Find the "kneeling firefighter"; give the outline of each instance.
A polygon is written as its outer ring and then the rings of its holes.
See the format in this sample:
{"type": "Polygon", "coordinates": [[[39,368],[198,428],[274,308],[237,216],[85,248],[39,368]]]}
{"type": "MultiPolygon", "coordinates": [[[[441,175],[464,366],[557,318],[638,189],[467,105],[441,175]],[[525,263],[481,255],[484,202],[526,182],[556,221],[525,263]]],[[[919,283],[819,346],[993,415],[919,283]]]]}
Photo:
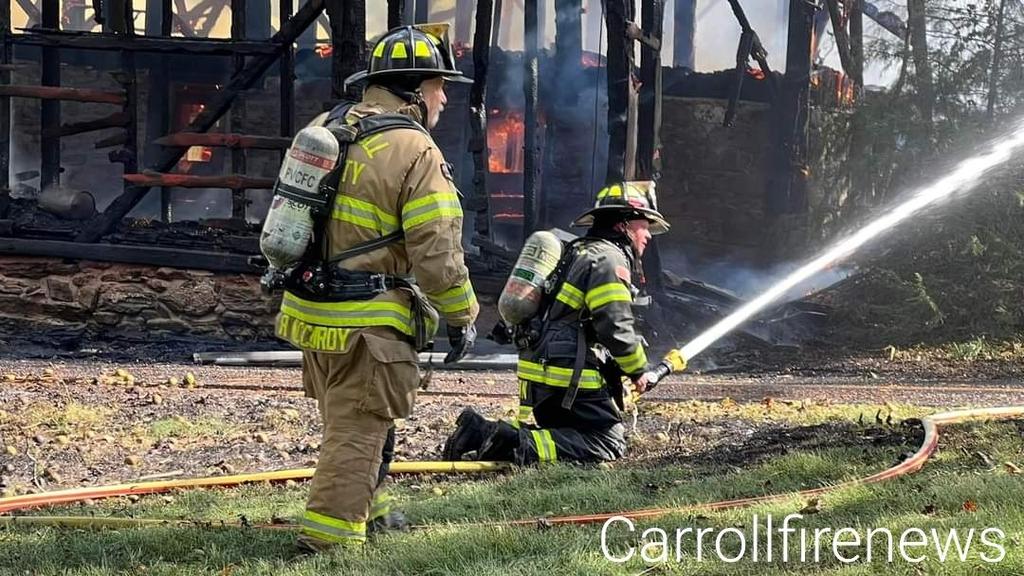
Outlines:
{"type": "MultiPolygon", "coordinates": [[[[595,207],[578,217],[572,225],[590,228],[584,237],[568,242],[547,282],[536,313],[510,331],[520,350],[517,373],[520,384],[520,407],[516,421],[488,421],[471,408],[464,409],[444,447],[445,460],[461,460],[473,451],[479,460],[511,461],[520,464],[550,461],[600,462],[615,460],[624,454],[626,446],[622,417],[625,375],[643,392],[647,358],[642,338],[636,331],[632,307],[636,291],[631,278],[641,273],[641,257],[652,234],[667,232],[669,224],[657,210],[653,182],[629,182],[610,185],[599,192],[595,207]]],[[[522,278],[530,278],[530,273],[517,270],[506,286],[506,293],[522,278]]]]}
{"type": "Polygon", "coordinates": [[[419,25],[392,29],[372,49],[368,69],[349,77],[346,82],[367,81],[361,103],[344,103],[317,118],[297,135],[282,167],[260,244],[272,267],[263,282],[266,287],[282,286],[285,290],[276,325],[277,335],[303,350],[303,383],[307,396],[316,398],[324,428],[320,454],[299,536],[299,546],[314,552],[337,544],[363,544],[369,529],[393,527],[404,519],[389,510],[388,500],[379,489],[393,454],[395,419],[409,417],[420,381],[417,350],[427,349],[438,324],[438,311],[445,319],[452,349],[444,362],[458,361],[475,342],[474,324],[479,308],[465,265],[461,239],[463,214],[451,170],[427,130],[435,126],[446,102],[445,81],[472,82],[456,70],[445,25],[419,25]]]}

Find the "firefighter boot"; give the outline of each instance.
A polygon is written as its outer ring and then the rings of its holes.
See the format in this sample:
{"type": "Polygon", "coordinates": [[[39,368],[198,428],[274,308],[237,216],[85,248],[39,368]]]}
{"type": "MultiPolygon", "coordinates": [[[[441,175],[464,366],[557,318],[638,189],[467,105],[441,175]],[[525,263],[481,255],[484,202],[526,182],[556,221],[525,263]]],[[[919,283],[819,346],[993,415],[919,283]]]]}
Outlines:
{"type": "Polygon", "coordinates": [[[410,523],[405,515],[400,511],[391,508],[392,498],[388,495],[379,492],[371,503],[371,507],[367,525],[367,534],[379,534],[390,531],[408,531],[410,528],[410,523]]]}
{"type": "Polygon", "coordinates": [[[516,461],[515,454],[517,448],[520,444],[520,430],[505,421],[498,421],[489,435],[483,440],[478,453],[478,460],[485,461],[506,461],[520,463],[516,461]]]}
{"type": "Polygon", "coordinates": [[[442,461],[460,461],[469,452],[479,451],[483,442],[497,427],[496,423],[487,420],[472,408],[468,407],[463,409],[456,421],[457,426],[455,431],[450,435],[445,444],[442,455],[442,461]]]}

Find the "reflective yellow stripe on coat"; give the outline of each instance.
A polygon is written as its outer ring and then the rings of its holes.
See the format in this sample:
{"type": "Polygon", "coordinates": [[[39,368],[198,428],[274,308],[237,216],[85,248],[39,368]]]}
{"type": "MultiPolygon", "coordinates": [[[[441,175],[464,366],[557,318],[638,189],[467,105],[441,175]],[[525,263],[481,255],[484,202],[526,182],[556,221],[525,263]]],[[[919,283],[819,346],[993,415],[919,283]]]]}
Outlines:
{"type": "Polygon", "coordinates": [[[409,201],[402,207],[402,226],[406,231],[436,219],[443,218],[454,218],[463,216],[461,205],[458,195],[453,192],[435,192],[422,197],[409,201]]]}
{"type": "Polygon", "coordinates": [[[477,301],[471,282],[467,279],[464,283],[439,294],[427,294],[428,298],[442,314],[448,315],[469,310],[477,301]]]}
{"type": "Polygon", "coordinates": [[[616,362],[622,370],[628,373],[634,373],[644,368],[647,363],[647,358],[643,346],[638,344],[632,353],[622,356],[613,356],[616,362]]]}
{"type": "MultiPolygon", "coordinates": [[[[572,375],[573,369],[545,365],[520,359],[517,372],[518,378],[529,381],[555,387],[568,388],[572,375]]],[[[585,390],[597,390],[602,388],[603,380],[597,370],[584,368],[581,372],[579,383],[579,388],[585,390]]]]}
{"type": "Polygon", "coordinates": [[[628,288],[620,282],[614,282],[599,285],[587,291],[584,298],[588,309],[592,311],[596,310],[603,306],[612,302],[619,302],[632,303],[632,296],[628,288]]]}
{"type": "MultiPolygon", "coordinates": [[[[342,302],[319,302],[306,300],[286,291],[283,297],[276,328],[277,336],[303,349],[332,352],[343,351],[352,330],[369,327],[390,327],[408,336],[414,335],[412,312],[406,304],[383,300],[348,301],[342,302]]],[[[437,326],[428,326],[428,333],[432,334],[437,326]]]]}

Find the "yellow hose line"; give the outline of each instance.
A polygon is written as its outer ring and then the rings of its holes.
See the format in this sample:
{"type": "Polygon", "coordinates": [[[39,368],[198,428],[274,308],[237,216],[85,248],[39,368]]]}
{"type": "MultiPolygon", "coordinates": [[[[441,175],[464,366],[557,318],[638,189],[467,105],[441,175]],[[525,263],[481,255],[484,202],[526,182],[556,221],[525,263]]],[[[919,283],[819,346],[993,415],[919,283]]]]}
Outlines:
{"type": "MultiPolygon", "coordinates": [[[[161,493],[179,489],[224,486],[232,486],[245,483],[266,482],[307,479],[313,476],[315,468],[302,468],[259,473],[138,483],[128,483],[96,487],[79,488],[4,498],[0,498],[0,514],[24,509],[86,500],[119,496],[161,493]]],[[[472,462],[419,461],[392,463],[389,468],[389,474],[414,474],[481,473],[496,472],[506,469],[511,465],[501,462],[472,462]]]]}
{"type": "MultiPolygon", "coordinates": [[[[693,504],[681,507],[625,511],[587,515],[545,517],[545,524],[585,524],[604,521],[616,515],[637,519],[648,519],[674,513],[730,509],[781,501],[789,498],[817,496],[847,488],[891,480],[920,470],[937,448],[940,427],[974,421],[1017,419],[1024,418],[1024,406],[952,411],[931,415],[922,419],[925,435],[921,445],[911,457],[881,472],[831,486],[792,493],[783,493],[716,502],[693,504]]],[[[34,495],[0,499],[0,512],[4,512],[79,500],[87,498],[124,495],[132,493],[150,493],[177,488],[230,485],[248,482],[309,478],[314,469],[298,469],[265,473],[138,484],[126,484],[96,488],[77,489],[34,495]],[[143,487],[159,486],[164,489],[138,491],[143,487]]],[[[171,526],[208,528],[225,527],[243,527],[277,529],[291,529],[297,527],[292,524],[264,524],[212,521],[46,516],[9,516],[0,516],[0,526],[113,527],[171,526]]],[[[507,468],[509,464],[490,462],[401,462],[392,464],[391,473],[426,473],[491,472],[507,468]]],[[[466,527],[536,525],[537,519],[457,524],[466,527]]]]}
{"type": "Polygon", "coordinates": [[[244,523],[237,521],[165,519],[109,517],[69,516],[11,516],[5,515],[0,517],[0,528],[31,527],[46,527],[92,529],[108,528],[113,529],[157,527],[192,528],[208,529],[213,528],[237,528],[250,527],[262,529],[276,529],[289,530],[297,528],[297,525],[288,523],[272,524],[264,524],[244,523]]]}

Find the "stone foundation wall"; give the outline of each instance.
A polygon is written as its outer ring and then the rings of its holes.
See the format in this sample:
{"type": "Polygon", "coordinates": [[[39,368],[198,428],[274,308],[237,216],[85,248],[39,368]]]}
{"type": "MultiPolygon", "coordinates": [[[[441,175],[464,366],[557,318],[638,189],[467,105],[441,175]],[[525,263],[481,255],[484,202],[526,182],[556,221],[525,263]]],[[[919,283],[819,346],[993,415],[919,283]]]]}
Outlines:
{"type": "Polygon", "coordinates": [[[0,340],[45,338],[59,340],[51,343],[119,340],[157,341],[164,338],[243,342],[273,340],[273,324],[280,298],[261,295],[257,277],[237,274],[219,274],[205,271],[90,262],[70,262],[59,259],[0,257],[0,340]]]}

